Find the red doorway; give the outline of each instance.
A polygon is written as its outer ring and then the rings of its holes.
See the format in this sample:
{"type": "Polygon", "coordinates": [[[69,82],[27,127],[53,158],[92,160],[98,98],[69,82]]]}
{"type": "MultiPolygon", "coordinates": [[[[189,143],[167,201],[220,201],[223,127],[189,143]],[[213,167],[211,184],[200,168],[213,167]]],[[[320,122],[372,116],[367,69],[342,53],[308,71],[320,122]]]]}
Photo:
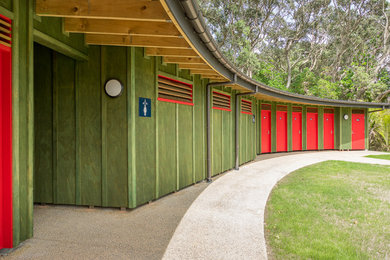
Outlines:
{"type": "Polygon", "coordinates": [[[364,111],[359,112],[361,111],[354,112],[353,110],[352,117],[352,149],[355,150],[361,150],[365,149],[365,120],[364,111]]]}
{"type": "MultiPolygon", "coordinates": [[[[302,112],[292,112],[292,147],[293,151],[298,151],[302,150],[302,112]]],[[[294,107],[293,110],[295,109],[294,107]]]]}
{"type": "Polygon", "coordinates": [[[316,108],[308,108],[307,117],[307,150],[318,150],[318,113],[316,108]]]}
{"type": "MultiPolygon", "coordinates": [[[[0,134],[1,138],[0,145],[0,248],[13,248],[12,225],[12,103],[11,80],[11,41],[0,36],[0,134]]],[[[11,28],[11,20],[8,19],[0,15],[0,19],[2,22],[2,28],[10,32],[11,28]]],[[[1,35],[6,35],[11,38],[11,33],[4,33],[1,35]]]]}
{"type": "Polygon", "coordinates": [[[287,107],[283,106],[278,106],[277,109],[278,110],[276,114],[277,130],[277,152],[286,152],[287,150],[287,107]]]}
{"type": "Polygon", "coordinates": [[[271,111],[269,110],[262,110],[261,113],[261,153],[270,153],[271,151],[271,111]]]}
{"type": "Polygon", "coordinates": [[[332,113],[324,113],[324,149],[325,149],[329,150],[334,149],[334,114],[332,113]]]}

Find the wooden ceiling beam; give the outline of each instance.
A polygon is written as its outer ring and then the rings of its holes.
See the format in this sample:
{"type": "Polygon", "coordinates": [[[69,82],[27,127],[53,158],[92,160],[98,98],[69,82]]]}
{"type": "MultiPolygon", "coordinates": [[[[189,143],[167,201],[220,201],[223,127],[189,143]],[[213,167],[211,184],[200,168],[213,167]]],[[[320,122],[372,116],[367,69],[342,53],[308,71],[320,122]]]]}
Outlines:
{"type": "Polygon", "coordinates": [[[128,20],[97,19],[84,18],[65,18],[64,23],[65,31],[69,32],[78,33],[110,34],[125,35],[155,36],[170,37],[181,37],[179,32],[173,23],[161,22],[134,21],[128,20]]]}
{"type": "Polygon", "coordinates": [[[164,57],[163,60],[166,63],[185,64],[205,64],[204,60],[199,57],[164,57]]]}
{"type": "Polygon", "coordinates": [[[161,48],[146,48],[145,53],[149,56],[154,56],[173,57],[199,57],[197,53],[194,51],[190,49],[187,50],[183,49],[179,49],[161,48]]]}
{"type": "Polygon", "coordinates": [[[170,21],[169,17],[159,1],[141,0],[64,0],[36,0],[36,14],[40,16],[68,17],[91,18],[115,19],[128,20],[153,21],[170,21]]]}
{"type": "Polygon", "coordinates": [[[181,49],[188,49],[190,48],[188,44],[185,40],[181,38],[159,37],[140,36],[118,35],[91,34],[86,34],[85,37],[86,43],[92,45],[104,45],[125,46],[148,47],[159,47],[181,49]]]}
{"type": "Polygon", "coordinates": [[[190,70],[191,74],[209,75],[214,75],[218,76],[219,74],[213,70],[209,69],[210,70],[198,70],[192,69],[190,70]]]}
{"type": "Polygon", "coordinates": [[[179,64],[179,68],[182,69],[190,69],[207,70],[212,70],[212,69],[209,65],[205,64],[179,64]]]}

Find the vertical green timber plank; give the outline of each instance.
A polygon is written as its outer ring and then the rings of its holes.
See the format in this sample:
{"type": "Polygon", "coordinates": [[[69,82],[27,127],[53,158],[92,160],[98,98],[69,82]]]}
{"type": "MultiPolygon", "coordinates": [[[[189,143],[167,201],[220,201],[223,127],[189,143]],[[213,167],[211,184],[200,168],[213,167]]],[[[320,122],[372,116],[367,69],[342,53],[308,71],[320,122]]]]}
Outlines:
{"type": "Polygon", "coordinates": [[[154,116],[156,116],[155,104],[156,100],[155,92],[155,57],[151,57],[145,60],[143,53],[143,48],[135,48],[135,69],[136,113],[135,126],[136,124],[136,158],[137,162],[136,166],[137,198],[137,206],[156,198],[155,194],[156,168],[156,152],[155,129],[156,129],[154,116]],[[139,97],[150,98],[152,102],[152,107],[151,118],[143,117],[138,117],[138,107],[139,97]]]}
{"type": "Polygon", "coordinates": [[[340,109],[339,107],[335,107],[334,110],[334,145],[335,143],[334,148],[338,150],[339,148],[340,150],[340,109]]]}
{"type": "Polygon", "coordinates": [[[222,112],[223,111],[210,108],[211,109],[212,119],[211,123],[212,125],[212,175],[214,176],[221,172],[221,163],[222,155],[221,157],[222,149],[221,135],[222,127],[222,112]]]}
{"type": "MultiPolygon", "coordinates": [[[[108,207],[107,188],[107,130],[106,126],[107,122],[107,100],[105,96],[104,88],[101,87],[101,124],[102,146],[102,156],[101,160],[102,176],[101,182],[102,184],[101,188],[102,196],[102,207],[108,207]]],[[[105,82],[105,77],[104,73],[106,64],[105,63],[103,57],[106,57],[106,46],[101,46],[100,51],[100,80],[101,78],[100,86],[103,86],[105,82]]]]}
{"type": "Polygon", "coordinates": [[[231,168],[231,156],[230,156],[232,152],[231,137],[231,112],[227,111],[222,111],[224,120],[223,123],[223,127],[222,146],[222,150],[221,154],[223,163],[222,166],[222,172],[223,172],[231,168]]]}
{"type": "Polygon", "coordinates": [[[307,150],[307,106],[304,105],[302,108],[302,150],[307,150]]]}
{"type": "Polygon", "coordinates": [[[292,104],[288,104],[287,122],[288,134],[287,138],[288,142],[288,151],[292,151],[292,135],[293,137],[292,128],[292,104]]]}
{"type": "Polygon", "coordinates": [[[130,172],[129,176],[130,180],[129,194],[130,194],[129,204],[131,208],[135,208],[137,204],[136,195],[136,143],[135,139],[136,135],[136,125],[135,127],[136,121],[135,119],[136,115],[136,95],[135,90],[136,92],[135,75],[135,47],[130,47],[129,51],[130,60],[128,56],[128,64],[130,61],[128,68],[128,79],[129,83],[128,100],[127,104],[130,110],[128,113],[128,122],[130,122],[130,129],[128,134],[128,138],[132,140],[130,142],[129,153],[129,157],[128,159],[130,164],[128,169],[130,172]]]}
{"type": "Polygon", "coordinates": [[[231,101],[231,134],[232,132],[231,139],[232,147],[230,155],[231,155],[231,168],[234,168],[235,166],[235,133],[236,135],[235,126],[235,121],[236,117],[235,116],[236,112],[235,107],[236,91],[234,90],[232,90],[231,101]]]}
{"type": "Polygon", "coordinates": [[[276,144],[277,137],[276,130],[277,132],[276,123],[276,103],[274,102],[272,102],[271,107],[271,152],[276,152],[277,148],[277,142],[276,144]]]}
{"type": "MultiPolygon", "coordinates": [[[[196,173],[195,175],[196,167],[196,146],[195,148],[196,141],[196,137],[195,132],[196,128],[195,123],[196,125],[195,117],[196,113],[194,105],[192,108],[192,183],[195,183],[196,181],[196,173]]],[[[195,92],[197,89],[195,90],[195,87],[193,83],[193,102],[195,102],[195,92]]]]}
{"type": "Polygon", "coordinates": [[[203,81],[201,80],[199,75],[194,77],[194,99],[195,105],[194,103],[195,117],[195,154],[195,181],[197,182],[204,179],[204,141],[205,143],[204,134],[204,92],[203,81]]]}
{"type": "Polygon", "coordinates": [[[342,115],[346,114],[349,116],[348,120],[342,119],[341,126],[342,124],[342,133],[341,138],[342,149],[351,149],[351,142],[352,134],[351,123],[352,109],[350,108],[342,108],[342,115]]]}
{"type": "MultiPolygon", "coordinates": [[[[105,107],[105,120],[102,121],[105,134],[105,149],[103,152],[106,158],[106,182],[104,187],[107,205],[114,207],[126,207],[128,204],[128,177],[127,162],[128,158],[127,149],[127,104],[126,99],[128,88],[125,84],[122,95],[116,98],[111,98],[106,95],[103,96],[105,107]]],[[[101,86],[104,86],[106,81],[113,78],[117,79],[123,84],[127,82],[126,77],[127,73],[126,70],[127,66],[126,57],[126,48],[122,47],[104,47],[104,52],[102,53],[101,60],[105,65],[101,73],[103,81],[101,86]],[[111,57],[117,57],[112,60],[111,57]]]]}
{"type": "Polygon", "coordinates": [[[79,86],[80,88],[79,81],[78,66],[79,62],[75,61],[75,84],[75,138],[75,201],[76,205],[81,205],[81,184],[80,163],[80,159],[79,161],[81,149],[80,142],[80,114],[79,103],[80,99],[79,86]]]}
{"type": "Polygon", "coordinates": [[[324,108],[322,107],[318,107],[318,150],[323,150],[324,144],[324,124],[324,108]]]}
{"type": "Polygon", "coordinates": [[[41,69],[34,71],[34,115],[35,129],[34,133],[35,137],[34,158],[34,202],[53,203],[53,187],[52,183],[53,171],[53,159],[52,155],[53,149],[53,134],[52,130],[53,124],[53,113],[52,106],[53,102],[52,87],[52,54],[50,50],[40,45],[36,45],[34,49],[34,67],[41,69]]]}
{"type": "Polygon", "coordinates": [[[260,105],[260,100],[256,100],[256,134],[256,153],[257,155],[260,154],[261,149],[260,142],[261,144],[260,135],[260,124],[261,120],[260,105]]]}
{"type": "Polygon", "coordinates": [[[244,115],[245,114],[241,113],[241,107],[242,97],[239,97],[238,104],[236,104],[239,108],[239,117],[238,121],[239,125],[239,163],[240,165],[244,163],[245,163],[245,148],[246,150],[245,141],[245,120],[244,115]]]}
{"type": "Polygon", "coordinates": [[[78,85],[76,90],[78,94],[77,105],[78,121],[77,119],[78,145],[79,154],[77,157],[80,180],[80,199],[79,204],[84,205],[102,206],[102,200],[102,128],[101,97],[102,93],[101,84],[100,66],[101,56],[100,47],[92,45],[89,49],[89,60],[86,62],[78,62],[77,69],[77,79],[78,85]]]}
{"type": "MultiPolygon", "coordinates": [[[[155,104],[155,108],[156,112],[155,113],[155,127],[156,125],[155,134],[155,144],[156,152],[155,150],[156,162],[155,160],[156,168],[155,193],[156,198],[160,197],[159,185],[160,186],[159,159],[160,155],[159,150],[159,103],[156,98],[155,104]]],[[[155,96],[158,97],[158,82],[157,78],[158,74],[158,64],[156,56],[154,59],[154,75],[155,81],[154,86],[155,92],[155,96]]]]}
{"type": "Polygon", "coordinates": [[[368,108],[366,108],[364,109],[365,123],[365,149],[368,150],[369,150],[369,119],[368,108]]]}
{"type": "Polygon", "coordinates": [[[259,110],[258,115],[259,115],[258,118],[258,128],[257,130],[259,138],[258,141],[258,148],[259,146],[258,154],[261,154],[261,140],[262,142],[261,137],[262,139],[261,130],[262,130],[261,125],[261,119],[262,121],[261,114],[261,105],[262,103],[259,99],[258,106],[258,112],[259,110]]]}
{"type": "Polygon", "coordinates": [[[180,176],[179,181],[179,185],[180,189],[186,187],[192,183],[192,126],[192,111],[193,107],[191,106],[178,104],[178,127],[179,125],[178,134],[179,142],[178,140],[179,152],[179,172],[180,176]]]}
{"type": "Polygon", "coordinates": [[[57,119],[55,123],[56,125],[56,161],[57,159],[56,179],[57,199],[56,203],[63,204],[75,204],[75,188],[76,161],[75,154],[76,150],[75,135],[76,131],[75,118],[75,61],[59,53],[54,53],[55,61],[55,69],[53,73],[56,83],[57,96],[55,97],[56,101],[57,119]]]}

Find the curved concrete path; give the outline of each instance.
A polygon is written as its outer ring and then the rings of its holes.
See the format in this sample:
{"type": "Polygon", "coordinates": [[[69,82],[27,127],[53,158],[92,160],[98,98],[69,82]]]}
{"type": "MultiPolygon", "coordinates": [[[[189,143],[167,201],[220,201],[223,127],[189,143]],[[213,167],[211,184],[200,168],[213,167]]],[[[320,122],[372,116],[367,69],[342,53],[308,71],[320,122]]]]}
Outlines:
{"type": "Polygon", "coordinates": [[[374,154],[383,154],[376,152],[358,151],[348,152],[331,151],[289,155],[257,162],[241,167],[239,171],[231,171],[219,178],[203,191],[193,203],[184,216],[176,230],[164,254],[164,259],[267,259],[266,246],[264,235],[264,211],[269,194],[276,183],[286,175],[302,167],[327,160],[336,160],[376,164],[390,165],[390,160],[371,159],[363,156],[374,154]]]}

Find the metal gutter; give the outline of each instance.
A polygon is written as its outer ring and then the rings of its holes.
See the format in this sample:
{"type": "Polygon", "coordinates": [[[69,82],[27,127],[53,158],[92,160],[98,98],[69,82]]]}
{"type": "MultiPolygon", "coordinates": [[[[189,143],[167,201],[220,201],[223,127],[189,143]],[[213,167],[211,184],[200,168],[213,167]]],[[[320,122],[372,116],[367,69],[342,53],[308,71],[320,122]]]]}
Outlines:
{"type": "Polygon", "coordinates": [[[208,83],[206,86],[206,97],[207,123],[207,182],[212,182],[211,175],[211,123],[211,88],[217,86],[222,86],[232,84],[236,84],[237,77],[235,74],[232,81],[226,82],[222,82],[208,83]]]}
{"type": "Polygon", "coordinates": [[[222,75],[231,80],[233,80],[234,75],[237,75],[237,84],[247,89],[252,92],[262,94],[292,102],[304,103],[329,106],[342,107],[377,108],[381,108],[390,109],[390,103],[376,103],[349,101],[326,99],[315,97],[296,94],[270,87],[262,83],[256,81],[248,77],[237,69],[234,65],[223,56],[208,29],[203,17],[195,0],[163,0],[188,40],[195,46],[196,50],[207,62],[211,66],[222,75]]]}

